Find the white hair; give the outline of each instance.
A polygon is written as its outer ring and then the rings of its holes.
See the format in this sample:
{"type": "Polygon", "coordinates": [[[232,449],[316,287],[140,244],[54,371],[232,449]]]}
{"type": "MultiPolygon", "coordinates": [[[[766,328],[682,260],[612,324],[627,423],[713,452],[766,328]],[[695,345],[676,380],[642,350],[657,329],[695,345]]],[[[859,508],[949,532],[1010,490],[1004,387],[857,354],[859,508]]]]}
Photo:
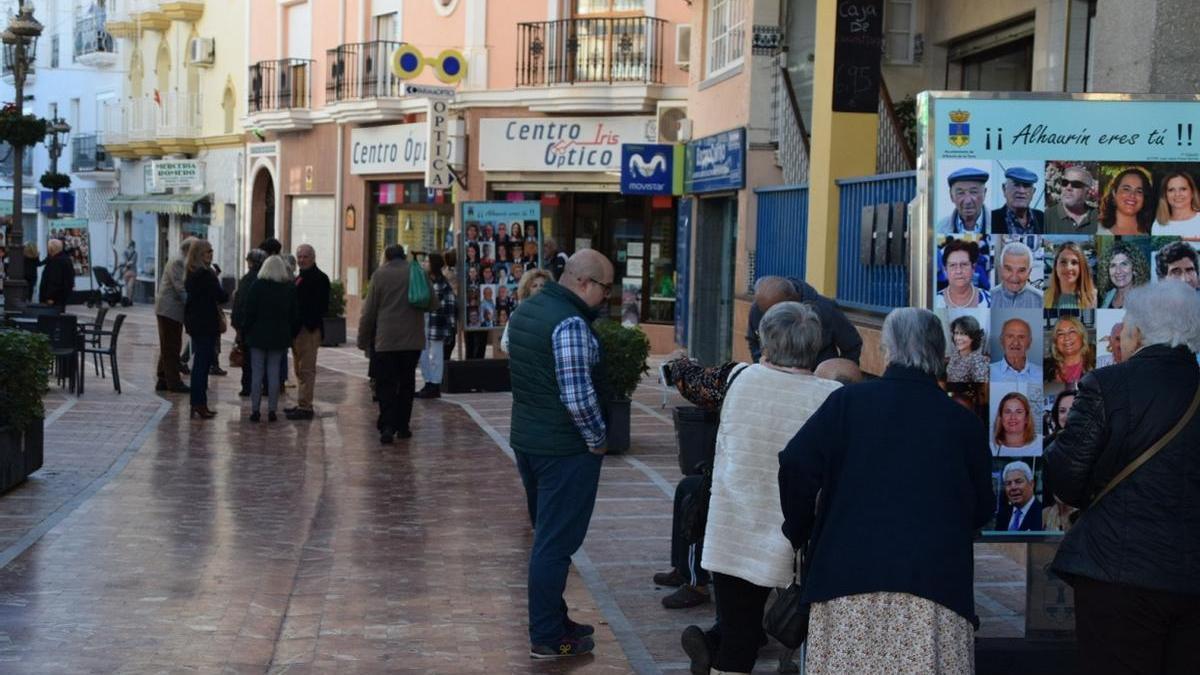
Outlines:
{"type": "Polygon", "coordinates": [[[267,257],[258,273],[257,278],[275,282],[288,283],[292,282],[292,277],[283,258],[277,254],[267,257]]]}
{"type": "Polygon", "coordinates": [[[789,301],[775,304],[763,316],[759,326],[759,330],[764,358],[775,366],[811,369],[815,366],[823,338],[822,325],[818,316],[812,308],[800,302],[789,301]]]}
{"type": "Polygon", "coordinates": [[[1032,483],[1034,479],[1034,475],[1030,466],[1023,461],[1014,461],[1006,464],[1002,472],[1002,480],[1005,480],[1008,474],[1012,472],[1020,472],[1024,474],[1028,482],[1032,483]]]}
{"type": "Polygon", "coordinates": [[[1141,332],[1143,346],[1160,344],[1172,347],[1183,346],[1194,352],[1200,350],[1200,297],[1190,285],[1176,280],[1165,280],[1158,283],[1141,286],[1133,289],[1129,292],[1125,301],[1125,313],[1123,321],[1127,328],[1131,325],[1141,332]]]}
{"type": "Polygon", "coordinates": [[[1033,255],[1031,249],[1023,243],[1018,241],[1007,243],[1002,250],[1000,259],[1002,264],[1004,258],[1010,255],[1017,255],[1025,257],[1028,263],[1032,268],[1033,260],[1033,255]]]}
{"type": "Polygon", "coordinates": [[[924,309],[907,307],[893,310],[885,319],[882,330],[882,342],[887,363],[915,368],[941,379],[945,372],[945,362],[946,340],[941,323],[934,313],[924,309]]]}

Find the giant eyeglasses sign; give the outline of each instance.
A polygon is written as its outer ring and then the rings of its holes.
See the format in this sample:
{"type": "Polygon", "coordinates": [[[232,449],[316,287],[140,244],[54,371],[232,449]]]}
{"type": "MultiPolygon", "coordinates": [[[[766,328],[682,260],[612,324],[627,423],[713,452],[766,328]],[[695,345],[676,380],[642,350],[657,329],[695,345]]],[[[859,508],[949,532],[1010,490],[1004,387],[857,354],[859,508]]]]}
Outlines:
{"type": "Polygon", "coordinates": [[[1103,95],[982,95],[959,92],[926,92],[917,99],[921,144],[910,268],[911,304],[929,307],[942,319],[948,346],[948,394],[978,414],[989,429],[997,503],[992,530],[1012,533],[1056,532],[1070,528],[1069,507],[1059,504],[1043,480],[1044,452],[1064,426],[1078,382],[1087,371],[1123,360],[1120,339],[1125,293],[1134,287],[1179,276],[1197,286],[1194,265],[1193,249],[1200,248],[1200,99],[1103,95]]]}
{"type": "Polygon", "coordinates": [[[420,75],[426,66],[433,67],[435,78],[444,83],[453,84],[462,80],[467,75],[467,62],[460,51],[452,49],[444,49],[435,57],[426,57],[415,45],[405,44],[393,51],[391,62],[391,67],[394,74],[402,80],[414,79],[420,75]]]}

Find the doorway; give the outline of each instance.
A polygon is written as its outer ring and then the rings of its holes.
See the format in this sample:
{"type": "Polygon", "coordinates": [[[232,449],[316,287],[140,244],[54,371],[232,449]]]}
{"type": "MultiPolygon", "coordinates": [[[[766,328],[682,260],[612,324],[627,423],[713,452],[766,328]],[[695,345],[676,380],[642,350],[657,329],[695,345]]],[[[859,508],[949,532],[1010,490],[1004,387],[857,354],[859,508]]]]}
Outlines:
{"type": "Polygon", "coordinates": [[[266,168],[262,168],[255,175],[252,189],[251,204],[251,238],[250,245],[252,249],[265,239],[277,236],[275,229],[275,191],[273,179],[270,173],[266,168]]]}
{"type": "Polygon", "coordinates": [[[696,255],[692,281],[695,287],[693,316],[691,322],[691,353],[703,364],[713,366],[730,361],[732,352],[734,283],[736,252],[737,202],[736,194],[700,199],[696,227],[696,255]]]}

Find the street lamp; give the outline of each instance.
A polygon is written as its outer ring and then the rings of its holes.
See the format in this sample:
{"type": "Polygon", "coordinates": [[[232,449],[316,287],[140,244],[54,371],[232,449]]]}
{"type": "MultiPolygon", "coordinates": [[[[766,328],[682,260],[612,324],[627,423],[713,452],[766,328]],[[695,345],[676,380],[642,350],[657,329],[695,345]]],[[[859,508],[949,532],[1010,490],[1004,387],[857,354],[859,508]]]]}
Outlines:
{"type": "MultiPolygon", "coordinates": [[[[72,127],[64,120],[56,116],[47,123],[47,147],[51,162],[50,172],[56,181],[58,178],[58,161],[67,142],[67,137],[72,127]]],[[[52,202],[48,216],[52,220],[58,218],[58,197],[59,187],[56,182],[52,189],[52,202]]]]}
{"type": "MultiPolygon", "coordinates": [[[[33,7],[21,0],[17,14],[11,19],[6,30],[0,33],[0,40],[3,44],[5,66],[12,71],[15,91],[15,104],[19,115],[24,113],[24,82],[35,61],[37,40],[44,28],[33,16],[33,7]]],[[[22,202],[24,146],[13,145],[12,152],[14,170],[12,184],[12,225],[9,240],[16,243],[16,248],[9,246],[9,276],[4,283],[5,307],[8,312],[22,309],[32,289],[27,290],[24,275],[24,256],[21,252],[24,241],[22,222],[23,214],[22,202]]]]}

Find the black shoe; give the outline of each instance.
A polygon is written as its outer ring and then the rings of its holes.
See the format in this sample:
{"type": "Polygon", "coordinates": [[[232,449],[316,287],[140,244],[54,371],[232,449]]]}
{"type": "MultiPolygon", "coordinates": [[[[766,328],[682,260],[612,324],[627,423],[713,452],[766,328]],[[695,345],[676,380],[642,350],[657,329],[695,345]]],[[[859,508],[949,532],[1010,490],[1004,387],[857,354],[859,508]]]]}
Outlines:
{"type": "Polygon", "coordinates": [[[210,374],[214,376],[224,376],[229,373],[218,366],[219,365],[214,364],[210,369],[210,374]]]}
{"type": "Polygon", "coordinates": [[[285,410],[285,416],[290,420],[311,420],[314,416],[314,412],[312,409],[292,408],[294,409],[285,410]]]}
{"type": "Polygon", "coordinates": [[[422,399],[431,399],[440,398],[440,385],[434,384],[426,384],[422,390],[416,393],[415,397],[422,399]]]}
{"type": "Polygon", "coordinates": [[[271,422],[276,422],[278,419],[277,415],[275,411],[269,411],[268,414],[268,421],[271,422]]]}
{"type": "Polygon", "coordinates": [[[596,632],[592,625],[573,622],[569,617],[565,620],[566,636],[572,639],[578,639],[591,636],[596,632]]]}
{"type": "Polygon", "coordinates": [[[256,411],[251,413],[249,417],[249,421],[254,423],[258,423],[261,418],[260,412],[256,411]]]}
{"type": "Polygon", "coordinates": [[[685,584],[677,589],[674,593],[662,598],[662,603],[665,608],[670,609],[682,609],[694,607],[710,602],[710,596],[706,593],[702,593],[693,586],[685,584]]]}
{"type": "Polygon", "coordinates": [[[530,657],[536,659],[548,659],[578,656],[590,653],[594,648],[594,642],[589,636],[577,639],[565,636],[555,644],[537,645],[531,645],[530,657]]]}
{"type": "Polygon", "coordinates": [[[175,393],[190,393],[191,390],[189,386],[181,384],[178,385],[170,386],[168,390],[175,393]]]}
{"type": "Polygon", "coordinates": [[[412,437],[412,432],[408,429],[404,429],[396,431],[396,436],[401,439],[408,439],[412,437]]]}
{"type": "Polygon", "coordinates": [[[179,372],[184,375],[190,375],[191,371],[190,368],[186,365],[181,364],[179,368],[179,372]]]}
{"type": "Polygon", "coordinates": [[[681,634],[681,646],[691,661],[690,672],[696,675],[709,675],[713,654],[704,632],[699,626],[690,625],[681,634]]]}
{"type": "Polygon", "coordinates": [[[672,569],[672,571],[656,573],[653,576],[653,583],[658,586],[675,587],[679,587],[685,585],[688,580],[676,570],[672,569]]]}
{"type": "Polygon", "coordinates": [[[393,443],[394,439],[395,432],[385,427],[380,430],[380,440],[381,444],[389,445],[393,443]]]}
{"type": "Polygon", "coordinates": [[[249,390],[243,389],[238,392],[238,396],[241,397],[248,397],[252,394],[249,390]]]}
{"type": "Polygon", "coordinates": [[[294,407],[289,407],[284,409],[285,416],[286,415],[290,415],[297,411],[298,410],[300,410],[299,406],[292,406],[294,407]]]}
{"type": "Polygon", "coordinates": [[[162,380],[158,380],[156,383],[155,388],[156,391],[164,391],[168,390],[168,386],[166,382],[162,380]]]}

